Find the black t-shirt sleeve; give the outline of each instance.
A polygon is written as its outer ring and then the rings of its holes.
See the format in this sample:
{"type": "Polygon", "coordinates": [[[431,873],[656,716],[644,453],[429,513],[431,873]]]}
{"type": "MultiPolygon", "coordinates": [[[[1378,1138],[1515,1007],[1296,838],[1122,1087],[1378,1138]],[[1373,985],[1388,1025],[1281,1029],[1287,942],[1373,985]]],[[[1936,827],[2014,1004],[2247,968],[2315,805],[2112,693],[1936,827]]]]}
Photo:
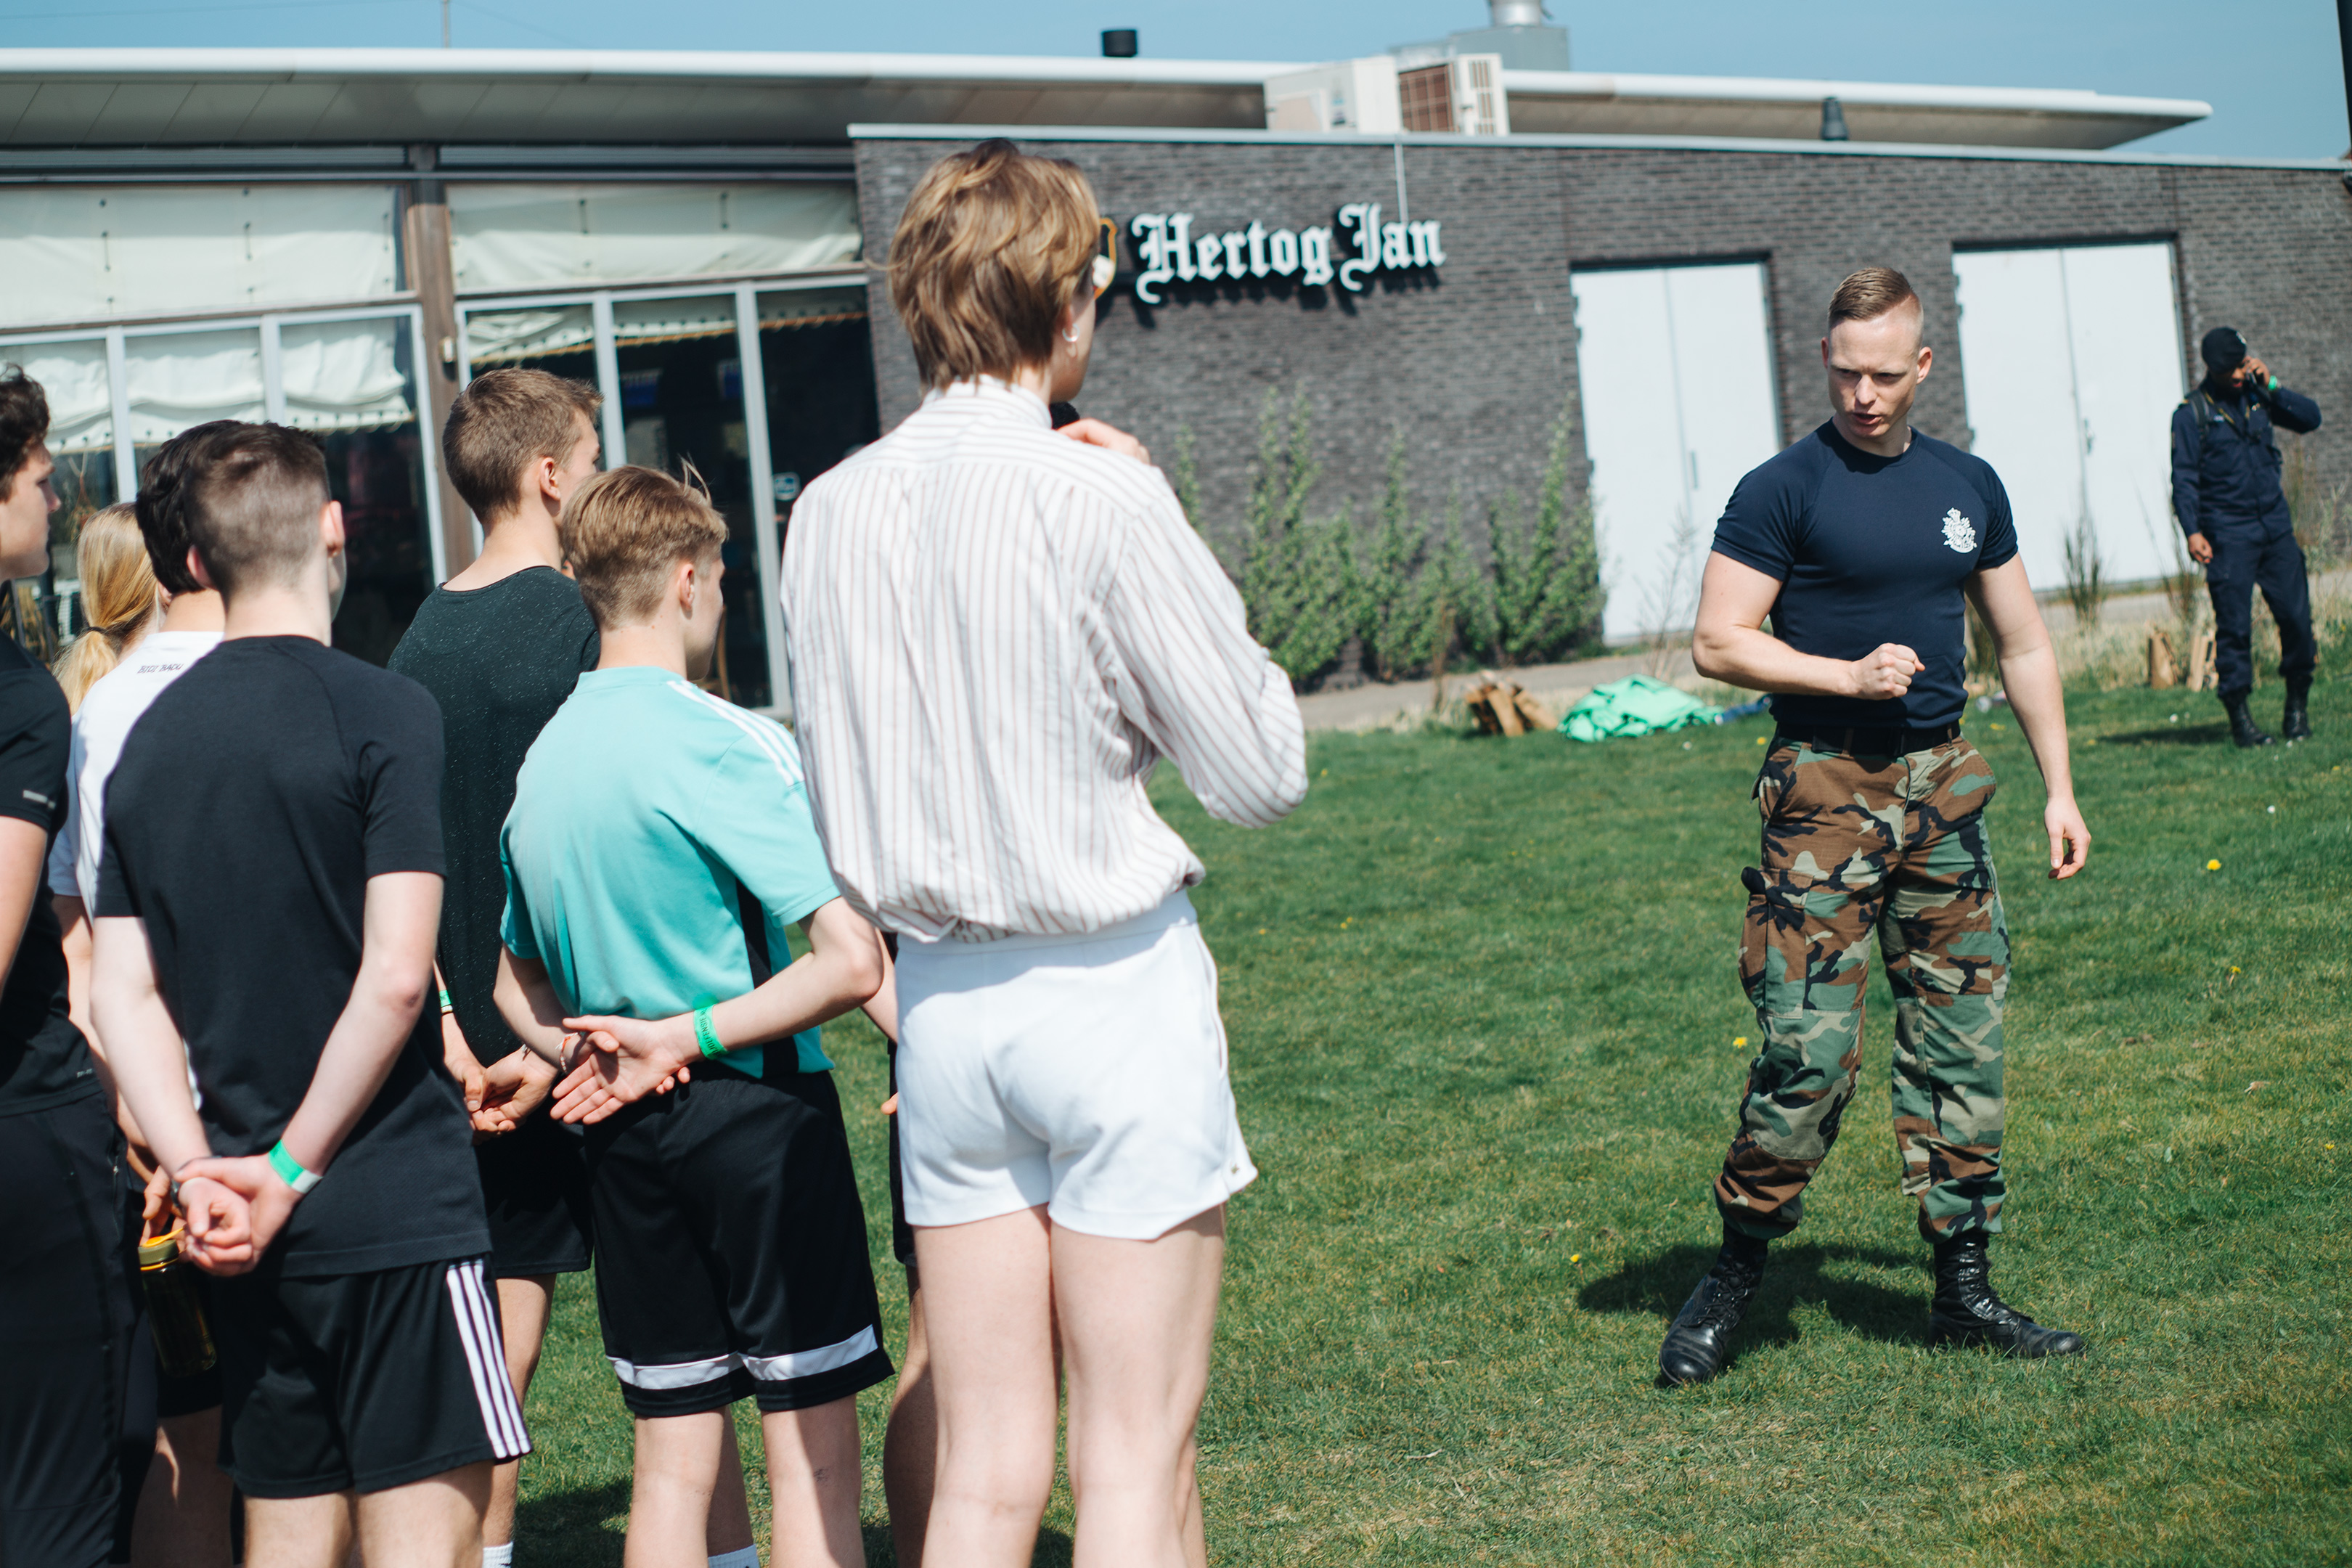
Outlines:
{"type": "Polygon", "coordinates": [[[1712,550],[1784,583],[1789,578],[1798,557],[1804,510],[1802,488],[1785,462],[1773,462],[1752,470],[1738,483],[1718,522],[1712,550]]]}
{"type": "Polygon", "coordinates": [[[67,766],[70,740],[70,721],[64,694],[46,671],[34,668],[0,673],[0,815],[29,822],[54,835],[65,815],[67,766]]]}
{"type": "Polygon", "coordinates": [[[441,815],[444,744],[440,711],[429,692],[406,678],[371,671],[367,699],[346,709],[346,744],[358,773],[357,782],[363,808],[364,870],[368,877],[398,872],[446,872],[441,815]]]}
{"type": "MultiPolygon", "coordinates": [[[[100,866],[98,896],[95,907],[89,911],[92,918],[131,917],[144,918],[123,874],[115,834],[110,826],[104,836],[100,866]]],[[[113,800],[118,793],[110,779],[109,800],[113,800]]]]}
{"type": "Polygon", "coordinates": [[[1988,571],[2005,564],[2019,553],[2019,544],[2011,503],[2001,480],[1990,465],[1980,463],[1977,484],[1983,496],[1988,521],[1978,561],[1978,571],[1988,571]]]}
{"type": "Polygon", "coordinates": [[[601,658],[601,636],[591,615],[583,605],[582,618],[584,623],[579,650],[577,668],[583,674],[592,671],[597,667],[601,658]]]}

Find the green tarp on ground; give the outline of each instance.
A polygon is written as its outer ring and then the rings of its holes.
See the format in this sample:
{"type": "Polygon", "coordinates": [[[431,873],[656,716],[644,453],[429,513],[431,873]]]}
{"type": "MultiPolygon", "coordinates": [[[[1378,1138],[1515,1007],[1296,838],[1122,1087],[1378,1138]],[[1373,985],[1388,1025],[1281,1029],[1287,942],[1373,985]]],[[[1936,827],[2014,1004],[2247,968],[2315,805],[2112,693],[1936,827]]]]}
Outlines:
{"type": "Polygon", "coordinates": [[[1559,725],[1559,731],[1575,741],[1589,742],[1659,733],[1714,721],[1720,711],[1668,684],[1649,677],[1636,675],[1597,688],[1570,710],[1559,725]]]}

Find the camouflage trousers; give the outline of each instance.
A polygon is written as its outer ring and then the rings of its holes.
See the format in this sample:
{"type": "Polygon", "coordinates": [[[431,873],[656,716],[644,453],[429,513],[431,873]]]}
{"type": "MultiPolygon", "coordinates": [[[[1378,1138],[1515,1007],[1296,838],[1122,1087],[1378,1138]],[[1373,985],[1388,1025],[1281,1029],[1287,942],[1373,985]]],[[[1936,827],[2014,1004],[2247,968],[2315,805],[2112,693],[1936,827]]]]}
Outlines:
{"type": "Polygon", "coordinates": [[[1870,947],[1875,935],[1895,1004],[1891,1112],[1904,1191],[1919,1199],[1919,1228],[1929,1238],[2001,1228],[2002,1011],[2011,951],[1981,813],[1996,789],[1990,768],[1964,738],[1897,757],[1849,753],[1779,739],[1760,773],[1755,796],[1763,819],[1761,868],[1742,873],[1749,890],[1740,962],[1742,983],[1756,1010],[1761,1047],[1749,1065],[1738,1127],[1715,1188],[1727,1223],[1766,1239],[1789,1234],[1801,1219],[1803,1189],[1829,1152],[1858,1080],[1870,947]]]}

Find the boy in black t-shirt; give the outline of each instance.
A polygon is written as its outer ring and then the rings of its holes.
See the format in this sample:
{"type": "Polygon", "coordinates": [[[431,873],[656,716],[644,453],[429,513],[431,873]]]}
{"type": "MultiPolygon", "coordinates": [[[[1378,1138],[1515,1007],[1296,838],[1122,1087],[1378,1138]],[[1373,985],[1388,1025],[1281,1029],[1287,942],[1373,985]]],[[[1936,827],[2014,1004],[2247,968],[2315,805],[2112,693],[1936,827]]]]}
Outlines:
{"type": "Polygon", "coordinates": [[[226,641],[161,694],[131,734],[110,784],[95,932],[93,1009],[131,1107],[188,1212],[189,1255],[221,1279],[212,1296],[226,1398],[221,1461],[247,1496],[247,1561],[339,1566],[356,1546],[371,1568],[451,1568],[477,1550],[492,1463],[528,1450],[481,1260],[488,1244],[463,1102],[440,1066],[437,1016],[425,1007],[441,894],[440,718],[421,688],[328,647],[334,600],[344,575],[342,524],[316,442],[281,426],[254,426],[215,438],[188,486],[188,523],[202,578],[226,600],[226,641]]]}
{"type": "MultiPolygon", "coordinates": [[[[65,814],[69,729],[67,700],[54,679],[12,640],[0,637],[0,1189],[10,1194],[10,1261],[0,1276],[0,1564],[94,1565],[105,1562],[113,1538],[117,1482],[114,1457],[131,1322],[112,1196],[119,1138],[93,1058],[68,1015],[67,973],[58,920],[44,889],[46,858],[65,814]]],[[[47,563],[48,516],[58,505],[46,439],[49,414],[42,389],[12,366],[0,378],[0,585],[39,573],[47,563]]]]}

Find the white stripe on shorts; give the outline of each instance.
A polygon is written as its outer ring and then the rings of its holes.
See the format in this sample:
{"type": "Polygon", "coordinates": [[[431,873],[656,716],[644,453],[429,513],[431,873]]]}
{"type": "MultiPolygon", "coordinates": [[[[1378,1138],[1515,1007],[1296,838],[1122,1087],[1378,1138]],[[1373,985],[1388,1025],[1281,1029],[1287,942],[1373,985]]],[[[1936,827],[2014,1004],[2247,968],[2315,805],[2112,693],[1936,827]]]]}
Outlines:
{"type": "Polygon", "coordinates": [[[484,1280],[482,1260],[476,1258],[450,1264],[445,1278],[481,1414],[497,1460],[516,1459],[530,1452],[531,1447],[504,1356],[499,1325],[484,1280]]]}
{"type": "Polygon", "coordinates": [[[720,1380],[740,1364],[739,1358],[731,1354],[686,1363],[641,1365],[618,1358],[608,1358],[619,1381],[625,1385],[646,1389],[668,1390],[689,1388],[720,1380]]]}
{"type": "Polygon", "coordinates": [[[879,1350],[878,1338],[870,1325],[843,1342],[817,1349],[767,1357],[734,1353],[686,1363],[641,1365],[618,1358],[608,1358],[619,1381],[628,1386],[652,1390],[673,1390],[696,1387],[721,1380],[739,1367],[747,1370],[756,1379],[765,1382],[781,1382],[819,1374],[852,1364],[879,1350]]]}
{"type": "Polygon", "coordinates": [[[744,1356],[740,1360],[752,1376],[762,1381],[780,1382],[814,1375],[850,1365],[879,1349],[875,1331],[869,1326],[845,1341],[823,1348],[770,1357],[744,1356]]]}

